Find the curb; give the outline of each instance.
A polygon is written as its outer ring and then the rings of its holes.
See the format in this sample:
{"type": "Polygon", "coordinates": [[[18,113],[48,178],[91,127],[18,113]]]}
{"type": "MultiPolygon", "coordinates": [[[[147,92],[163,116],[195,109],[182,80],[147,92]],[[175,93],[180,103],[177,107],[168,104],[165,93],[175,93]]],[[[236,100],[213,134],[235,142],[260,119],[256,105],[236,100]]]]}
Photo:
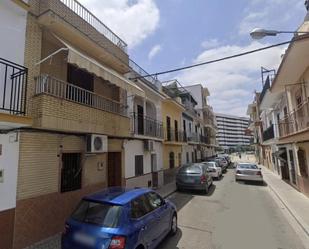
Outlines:
{"type": "MultiPolygon", "coordinates": [[[[284,201],[280,195],[271,184],[264,179],[267,183],[269,187],[269,188],[276,196],[288,211],[294,219],[304,232],[307,236],[309,239],[309,232],[307,228],[303,225],[301,220],[298,216],[296,212],[291,208],[289,206],[286,201],[284,201]]],[[[270,173],[272,173],[271,171],[270,173]]]]}

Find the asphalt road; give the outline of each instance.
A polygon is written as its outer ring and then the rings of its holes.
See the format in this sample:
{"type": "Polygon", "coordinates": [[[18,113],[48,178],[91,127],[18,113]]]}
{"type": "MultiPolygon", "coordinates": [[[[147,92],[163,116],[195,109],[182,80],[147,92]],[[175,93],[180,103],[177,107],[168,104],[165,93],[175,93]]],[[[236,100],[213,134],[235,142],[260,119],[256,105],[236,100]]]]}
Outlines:
{"type": "Polygon", "coordinates": [[[178,215],[179,229],[178,234],[173,237],[167,237],[158,248],[163,249],[187,249],[191,248],[200,249],[302,249],[304,248],[298,236],[291,226],[288,222],[280,206],[274,200],[267,185],[246,184],[235,182],[234,177],[234,169],[230,169],[220,181],[214,181],[214,185],[210,194],[206,195],[196,192],[176,192],[169,198],[177,205],[178,211],[178,215]]]}

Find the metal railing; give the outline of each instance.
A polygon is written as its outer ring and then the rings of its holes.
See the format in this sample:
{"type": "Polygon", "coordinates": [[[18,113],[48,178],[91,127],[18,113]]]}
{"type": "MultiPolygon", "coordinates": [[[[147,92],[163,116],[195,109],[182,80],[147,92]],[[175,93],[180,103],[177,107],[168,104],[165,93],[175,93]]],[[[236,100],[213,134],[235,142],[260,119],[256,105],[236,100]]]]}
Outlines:
{"type": "Polygon", "coordinates": [[[185,132],[177,130],[171,129],[166,128],[165,131],[164,135],[164,139],[167,141],[174,142],[187,142],[187,137],[185,132]]]}
{"type": "Polygon", "coordinates": [[[263,130],[263,141],[266,141],[274,138],[274,125],[269,126],[264,132],[263,130]]]}
{"type": "Polygon", "coordinates": [[[56,97],[94,108],[106,111],[125,116],[127,116],[127,107],[120,103],[107,98],[85,89],[79,87],[75,85],[55,78],[48,75],[40,75],[36,81],[36,86],[35,90],[36,94],[46,93],[56,97]]]}
{"type": "Polygon", "coordinates": [[[0,58],[0,111],[5,112],[16,115],[24,115],[26,110],[27,80],[27,76],[28,72],[27,68],[5,59],[0,58]]]}
{"type": "Polygon", "coordinates": [[[279,134],[282,138],[282,136],[286,136],[291,134],[296,133],[309,127],[309,104],[308,100],[302,104],[295,110],[286,116],[286,117],[279,121],[279,134]]]}
{"type": "Polygon", "coordinates": [[[157,78],[153,76],[147,76],[145,75],[149,75],[149,73],[148,73],[136,63],[133,60],[129,59],[129,66],[134,72],[140,76],[145,76],[147,77],[144,77],[142,78],[146,80],[142,82],[146,82],[147,85],[157,90],[158,88],[158,82],[159,82],[157,78]]]}
{"type": "Polygon", "coordinates": [[[103,23],[85,7],[77,1],[75,0],[58,0],[61,2],[65,5],[76,14],[88,23],[94,27],[97,31],[101,33],[113,43],[125,52],[127,51],[127,44],[110,29],[103,23]]]}
{"type": "Polygon", "coordinates": [[[188,142],[200,142],[199,137],[200,136],[196,133],[192,132],[187,134],[189,135],[188,136],[187,135],[188,139],[187,138],[188,142]]]}
{"type": "Polygon", "coordinates": [[[138,115],[137,113],[133,112],[131,115],[132,120],[133,124],[132,126],[134,134],[147,136],[164,139],[163,138],[163,123],[149,117],[138,115]]]}

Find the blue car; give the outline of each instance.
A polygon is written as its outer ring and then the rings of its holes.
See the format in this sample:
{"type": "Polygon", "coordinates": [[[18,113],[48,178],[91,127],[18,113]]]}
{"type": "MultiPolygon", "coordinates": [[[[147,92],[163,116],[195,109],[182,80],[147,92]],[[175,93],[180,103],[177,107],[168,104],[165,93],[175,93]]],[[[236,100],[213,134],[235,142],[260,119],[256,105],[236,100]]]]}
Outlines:
{"type": "Polygon", "coordinates": [[[174,204],[167,200],[165,200],[157,193],[149,189],[140,188],[132,189],[117,187],[113,187],[97,193],[84,197],[70,217],[66,222],[64,231],[62,235],[62,249],[146,249],[150,249],[154,248],[169,234],[173,235],[177,233],[177,212],[174,204]]]}

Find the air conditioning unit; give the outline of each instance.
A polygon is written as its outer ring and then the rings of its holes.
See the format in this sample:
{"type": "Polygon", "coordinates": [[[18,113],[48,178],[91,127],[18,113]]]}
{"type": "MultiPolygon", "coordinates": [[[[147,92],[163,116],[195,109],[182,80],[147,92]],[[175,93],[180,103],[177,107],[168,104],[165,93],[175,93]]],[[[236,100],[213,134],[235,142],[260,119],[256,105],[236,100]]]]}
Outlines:
{"type": "Polygon", "coordinates": [[[91,134],[92,135],[87,135],[87,139],[86,137],[87,143],[87,147],[86,149],[87,153],[104,153],[108,151],[108,141],[107,136],[103,135],[91,134]]]}
{"type": "Polygon", "coordinates": [[[144,140],[144,150],[147,151],[153,151],[154,149],[154,141],[150,140],[144,140]]]}

